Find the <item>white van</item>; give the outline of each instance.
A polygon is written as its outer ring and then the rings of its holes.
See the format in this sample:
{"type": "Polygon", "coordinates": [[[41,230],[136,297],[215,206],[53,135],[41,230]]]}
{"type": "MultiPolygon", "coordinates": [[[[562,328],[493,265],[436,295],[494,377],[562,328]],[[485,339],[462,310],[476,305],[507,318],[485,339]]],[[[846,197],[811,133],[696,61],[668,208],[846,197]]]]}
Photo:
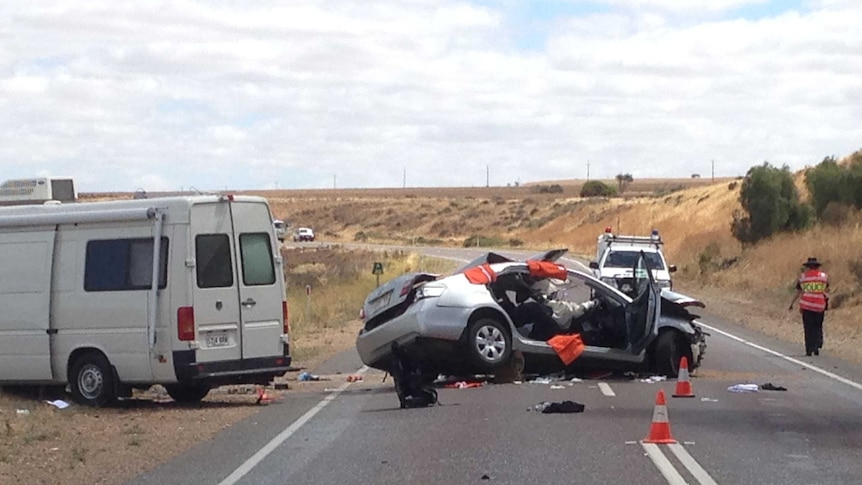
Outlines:
{"type": "Polygon", "coordinates": [[[130,395],[132,388],[142,388],[163,383],[175,401],[199,402],[213,386],[237,383],[265,384],[288,370],[290,363],[286,296],[282,263],[267,201],[261,197],[205,195],[102,202],[0,207],[0,384],[69,384],[74,398],[79,402],[99,406],[130,395]]]}

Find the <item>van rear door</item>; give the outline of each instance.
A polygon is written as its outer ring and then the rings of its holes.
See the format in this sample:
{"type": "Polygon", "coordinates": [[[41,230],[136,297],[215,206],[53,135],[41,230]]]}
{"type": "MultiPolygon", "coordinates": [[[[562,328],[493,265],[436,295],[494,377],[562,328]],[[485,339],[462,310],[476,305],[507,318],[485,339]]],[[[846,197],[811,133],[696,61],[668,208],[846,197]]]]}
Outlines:
{"type": "Polygon", "coordinates": [[[192,243],[194,247],[193,302],[195,324],[197,332],[196,339],[199,344],[196,361],[203,362],[238,360],[242,358],[242,335],[240,323],[240,310],[235,243],[229,202],[196,204],[192,206],[191,219],[192,243]]]}
{"type": "Polygon", "coordinates": [[[52,270],[55,233],[54,229],[41,231],[29,229],[25,232],[11,232],[3,235],[0,244],[0,309],[0,381],[51,381],[52,375],[50,345],[50,321],[52,270]]]}
{"type": "Polygon", "coordinates": [[[231,203],[234,225],[234,244],[238,249],[238,280],[243,358],[270,357],[284,354],[281,337],[283,330],[282,302],[285,296],[284,291],[283,274],[273,249],[278,247],[274,234],[269,208],[264,202],[246,201],[236,201],[231,203]]]}

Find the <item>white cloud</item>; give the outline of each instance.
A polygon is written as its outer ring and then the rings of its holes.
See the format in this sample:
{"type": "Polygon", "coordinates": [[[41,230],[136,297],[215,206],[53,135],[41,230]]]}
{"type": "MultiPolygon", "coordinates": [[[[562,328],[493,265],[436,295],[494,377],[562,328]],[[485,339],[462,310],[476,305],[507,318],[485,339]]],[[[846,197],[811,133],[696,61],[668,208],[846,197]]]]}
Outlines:
{"type": "Polygon", "coordinates": [[[546,34],[544,50],[517,50],[504,12],[455,0],[292,0],[284,3],[192,0],[159,3],[103,0],[82,3],[12,1],[0,3],[0,161],[10,178],[49,172],[77,177],[82,191],[197,188],[331,187],[335,175],[338,186],[400,186],[405,168],[409,185],[485,185],[485,167],[490,165],[492,183],[585,176],[588,159],[593,177],[631,171],[636,177],[682,176],[705,171],[713,158],[720,175],[735,175],[764,160],[800,167],[832,154],[843,155],[862,146],[862,112],[859,108],[862,41],[862,7],[835,1],[808,4],[807,12],[790,11],[754,20],[724,18],[719,12],[761,2],[738,0],[688,2],[685,9],[672,0],[610,1],[611,11],[558,20],[546,34]]]}

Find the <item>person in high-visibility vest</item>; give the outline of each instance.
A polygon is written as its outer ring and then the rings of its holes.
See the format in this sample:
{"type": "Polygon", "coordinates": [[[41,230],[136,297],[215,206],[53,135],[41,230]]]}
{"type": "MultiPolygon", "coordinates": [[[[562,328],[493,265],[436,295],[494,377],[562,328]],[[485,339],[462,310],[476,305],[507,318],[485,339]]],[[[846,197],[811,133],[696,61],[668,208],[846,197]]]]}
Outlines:
{"type": "Polygon", "coordinates": [[[828,307],[829,298],[828,293],[829,286],[827,274],[820,270],[821,265],[815,257],[811,257],[802,265],[806,268],[799,278],[796,285],[797,292],[787,309],[792,310],[794,303],[799,299],[799,306],[803,321],[806,356],[819,355],[819,351],[823,345],[823,326],[824,314],[828,307]]]}

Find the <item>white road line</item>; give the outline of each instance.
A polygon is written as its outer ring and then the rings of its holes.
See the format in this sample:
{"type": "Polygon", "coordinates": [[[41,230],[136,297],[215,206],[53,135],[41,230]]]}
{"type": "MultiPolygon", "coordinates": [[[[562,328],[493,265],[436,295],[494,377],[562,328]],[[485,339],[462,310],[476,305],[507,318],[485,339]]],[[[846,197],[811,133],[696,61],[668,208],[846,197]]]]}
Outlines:
{"type": "Polygon", "coordinates": [[[700,466],[681,444],[676,443],[674,444],[669,444],[668,446],[674,454],[695,478],[702,485],[717,485],[710,475],[700,466]]]}
{"type": "Polygon", "coordinates": [[[783,359],[787,361],[801,366],[854,388],[858,390],[862,391],[862,384],[856,382],[813,365],[797,359],[785,355],[778,352],[754,343],[707,324],[699,322],[702,327],[720,334],[756,349],[783,359]]]}
{"type": "Polygon", "coordinates": [[[645,451],[654,464],[670,485],[687,485],[687,483],[678,471],[674,467],[656,444],[648,443],[640,443],[645,451]]]}
{"type": "MultiPolygon", "coordinates": [[[[347,381],[285,429],[242,464],[227,477],[218,484],[221,485],[233,485],[241,479],[272,452],[337,397],[348,387],[353,383],[347,381]]],[[[368,370],[368,366],[362,366],[355,374],[363,374],[368,370]]]]}
{"type": "Polygon", "coordinates": [[[615,393],[608,384],[603,382],[599,382],[598,387],[602,393],[606,396],[610,397],[614,397],[615,393]]]}

